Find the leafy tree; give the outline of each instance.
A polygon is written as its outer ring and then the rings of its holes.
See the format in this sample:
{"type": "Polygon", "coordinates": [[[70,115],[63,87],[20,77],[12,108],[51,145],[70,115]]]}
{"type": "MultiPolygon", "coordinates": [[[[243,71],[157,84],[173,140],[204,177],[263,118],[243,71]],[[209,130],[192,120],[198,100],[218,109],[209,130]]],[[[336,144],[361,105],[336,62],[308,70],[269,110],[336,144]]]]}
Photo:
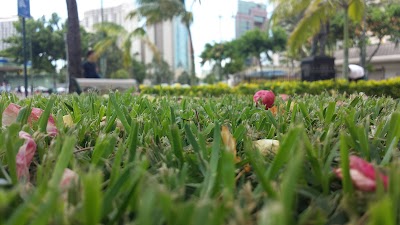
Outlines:
{"type": "Polygon", "coordinates": [[[287,13],[297,14],[302,13],[303,15],[297,24],[288,41],[289,48],[291,51],[295,51],[300,48],[302,44],[326,27],[323,25],[339,11],[343,11],[344,26],[343,30],[344,38],[344,58],[343,69],[344,77],[348,77],[348,55],[349,27],[350,19],[354,21],[361,21],[364,10],[364,0],[346,0],[324,1],[300,0],[276,0],[279,4],[283,4],[278,8],[285,8],[287,13]]]}
{"type": "Polygon", "coordinates": [[[122,65],[125,70],[129,71],[132,65],[132,58],[131,54],[132,40],[133,38],[139,39],[147,44],[153,52],[156,60],[160,60],[160,55],[157,49],[153,43],[149,40],[145,33],[143,29],[139,28],[132,32],[128,32],[125,28],[120,25],[114,23],[106,22],[95,26],[98,33],[98,40],[95,45],[94,48],[98,56],[105,55],[106,57],[111,48],[112,49],[118,48],[122,52],[122,56],[119,60],[122,58],[122,65]]]}
{"type": "MultiPolygon", "coordinates": [[[[400,15],[396,15],[396,11],[400,9],[400,4],[381,5],[381,4],[376,5],[370,4],[366,11],[366,29],[367,37],[374,37],[378,39],[378,43],[372,53],[366,61],[366,64],[369,64],[373,57],[379,49],[383,41],[384,37],[389,36],[392,41],[396,42],[396,32],[399,32],[400,25],[399,24],[400,19],[398,19],[400,15]]],[[[331,29],[330,39],[333,43],[339,40],[344,40],[343,29],[344,25],[343,12],[339,12],[331,21],[331,29]]],[[[358,43],[358,47],[362,48],[362,28],[360,23],[350,23],[349,27],[353,32],[349,32],[349,36],[352,41],[349,41],[351,46],[358,43]]],[[[362,55],[360,50],[360,60],[363,60],[364,55],[362,55]]]]}
{"type": "Polygon", "coordinates": [[[269,36],[268,34],[257,29],[246,32],[238,41],[238,45],[239,51],[243,56],[250,57],[255,57],[259,65],[261,72],[262,70],[262,65],[261,54],[266,54],[267,59],[271,60],[270,53],[284,50],[286,45],[286,32],[281,28],[277,27],[272,29],[272,36],[269,36]]]}
{"type": "Polygon", "coordinates": [[[66,0],[68,14],[67,29],[67,40],[68,62],[69,86],[69,91],[70,93],[78,91],[78,87],[72,78],[76,77],[77,78],[82,77],[81,62],[81,39],[79,21],[78,11],[77,7],[76,0],[66,0]]]}
{"type": "MultiPolygon", "coordinates": [[[[105,72],[107,77],[112,73],[118,70],[122,67],[127,71],[131,71],[132,67],[137,66],[137,62],[132,57],[132,42],[134,39],[138,39],[144,42],[152,50],[156,60],[160,60],[160,55],[157,49],[153,43],[149,40],[145,33],[143,29],[139,28],[132,32],[128,32],[125,28],[115,23],[105,22],[106,23],[99,24],[95,27],[97,31],[94,39],[92,43],[95,43],[94,48],[98,57],[102,56],[105,60],[106,64],[105,72]]],[[[139,74],[139,79],[143,80],[144,78],[142,74],[139,74]]],[[[137,71],[132,71],[134,74],[139,72],[137,71]]]]}
{"type": "Polygon", "coordinates": [[[400,4],[392,4],[389,8],[389,10],[388,10],[391,16],[391,21],[392,25],[390,34],[391,38],[391,41],[395,42],[397,46],[400,42],[400,4]]]}
{"type": "Polygon", "coordinates": [[[180,74],[180,75],[177,80],[179,82],[177,83],[184,84],[190,84],[190,76],[188,72],[184,71],[180,74]]]}
{"type": "Polygon", "coordinates": [[[207,83],[208,84],[213,84],[218,82],[218,80],[217,76],[214,72],[213,70],[212,72],[207,75],[203,80],[203,82],[207,83]]]}
{"type": "Polygon", "coordinates": [[[114,79],[128,79],[130,77],[129,72],[124,69],[120,69],[116,71],[117,72],[112,73],[110,77],[114,79]]]}
{"type": "Polygon", "coordinates": [[[229,74],[233,74],[238,72],[242,70],[244,66],[244,58],[241,54],[239,50],[239,44],[238,40],[234,40],[229,42],[211,44],[207,43],[203,51],[200,56],[202,59],[201,65],[203,66],[207,62],[213,65],[213,70],[218,76],[220,81],[229,74]]]}
{"type": "Polygon", "coordinates": [[[153,59],[154,60],[150,63],[149,63],[147,67],[149,72],[148,75],[152,82],[156,84],[166,83],[170,83],[173,79],[173,73],[170,68],[169,64],[166,61],[153,59]]]}
{"type": "MultiPolygon", "coordinates": [[[[28,58],[32,57],[32,69],[38,72],[44,72],[55,73],[55,61],[61,59],[65,58],[64,26],[60,21],[60,17],[54,13],[48,21],[44,16],[36,20],[26,20],[27,51],[28,58]]],[[[17,30],[17,34],[5,40],[5,42],[10,44],[10,47],[0,52],[0,55],[14,59],[16,63],[23,64],[23,56],[22,51],[23,45],[21,36],[22,36],[22,21],[18,21],[13,24],[17,30]]]]}
{"type": "Polygon", "coordinates": [[[185,25],[188,32],[190,46],[191,68],[191,83],[193,84],[196,79],[195,67],[194,52],[192,37],[190,27],[193,21],[193,16],[191,12],[187,10],[186,11],[185,0],[136,0],[139,6],[136,10],[132,11],[129,15],[130,18],[137,16],[146,18],[146,26],[151,26],[164,21],[171,20],[175,18],[180,18],[183,24],[185,25]]]}
{"type": "Polygon", "coordinates": [[[144,79],[145,79],[147,74],[146,71],[146,65],[143,63],[139,61],[134,58],[132,60],[132,69],[131,69],[133,76],[133,78],[137,80],[139,84],[143,83],[144,79]]]}

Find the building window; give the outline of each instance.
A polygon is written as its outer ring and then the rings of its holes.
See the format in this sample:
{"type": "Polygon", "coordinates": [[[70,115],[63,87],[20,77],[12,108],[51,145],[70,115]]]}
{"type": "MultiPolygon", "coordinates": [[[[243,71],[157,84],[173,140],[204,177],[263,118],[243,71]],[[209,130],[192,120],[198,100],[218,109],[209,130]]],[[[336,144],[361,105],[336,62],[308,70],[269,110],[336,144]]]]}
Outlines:
{"type": "Polygon", "coordinates": [[[258,16],[254,16],[254,21],[257,23],[264,23],[265,19],[264,17],[258,16]]]}

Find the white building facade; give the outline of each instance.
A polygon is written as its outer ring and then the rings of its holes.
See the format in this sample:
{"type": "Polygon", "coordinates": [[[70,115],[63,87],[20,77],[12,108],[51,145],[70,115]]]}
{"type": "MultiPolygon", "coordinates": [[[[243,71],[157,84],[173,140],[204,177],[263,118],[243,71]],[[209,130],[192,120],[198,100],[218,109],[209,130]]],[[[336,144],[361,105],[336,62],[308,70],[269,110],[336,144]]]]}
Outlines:
{"type": "MultiPolygon", "coordinates": [[[[181,23],[180,19],[176,18],[175,19],[157,24],[146,28],[148,38],[157,48],[162,58],[168,63],[175,74],[175,77],[179,76],[183,71],[190,72],[190,61],[189,48],[190,46],[188,34],[186,27],[181,23]]],[[[132,32],[143,24],[143,21],[141,21],[137,18],[128,19],[127,17],[129,13],[135,9],[135,5],[132,3],[125,3],[118,6],[92,10],[84,12],[84,17],[80,24],[89,32],[95,32],[95,25],[103,22],[111,22],[123,26],[128,32],[132,32]]],[[[154,55],[150,48],[143,41],[133,38],[131,53],[133,55],[139,60],[147,64],[152,62],[154,55]]]]}
{"type": "Polygon", "coordinates": [[[12,18],[0,19],[0,51],[1,51],[9,47],[10,47],[9,44],[4,42],[4,40],[8,38],[17,34],[17,32],[15,28],[14,27],[14,22],[18,21],[18,17],[10,17],[12,18]]]}

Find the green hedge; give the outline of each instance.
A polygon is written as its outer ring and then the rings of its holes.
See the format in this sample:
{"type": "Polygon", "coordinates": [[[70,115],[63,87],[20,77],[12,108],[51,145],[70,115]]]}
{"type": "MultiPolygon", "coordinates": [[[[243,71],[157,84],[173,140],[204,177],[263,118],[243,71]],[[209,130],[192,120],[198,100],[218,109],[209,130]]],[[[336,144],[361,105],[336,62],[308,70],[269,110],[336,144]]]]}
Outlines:
{"type": "Polygon", "coordinates": [[[341,93],[346,93],[363,92],[368,95],[373,96],[390,96],[394,98],[400,97],[400,78],[394,78],[381,81],[374,80],[354,82],[348,82],[345,80],[328,80],[311,82],[301,81],[271,81],[259,83],[243,83],[232,88],[225,84],[221,83],[212,85],[194,86],[190,88],[177,87],[145,86],[140,87],[141,92],[145,94],[168,95],[202,96],[219,96],[225,94],[253,94],[258,90],[264,89],[271,90],[278,94],[319,94],[328,91],[335,91],[341,93]]]}

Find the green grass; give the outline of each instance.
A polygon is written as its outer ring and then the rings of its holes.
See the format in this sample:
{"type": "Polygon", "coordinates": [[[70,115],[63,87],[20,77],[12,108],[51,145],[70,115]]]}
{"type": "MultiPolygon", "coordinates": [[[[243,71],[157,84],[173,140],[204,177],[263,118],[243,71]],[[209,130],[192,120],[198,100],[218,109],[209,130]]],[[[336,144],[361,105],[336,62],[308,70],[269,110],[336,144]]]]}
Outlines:
{"type": "Polygon", "coordinates": [[[225,95],[217,98],[199,98],[164,96],[151,99],[144,95],[138,96],[118,92],[109,94],[108,98],[92,94],[44,97],[40,96],[21,100],[12,95],[0,95],[0,112],[12,101],[26,108],[19,115],[18,123],[0,129],[0,224],[222,224],[343,224],[347,223],[388,224],[400,224],[400,171],[399,167],[400,107],[397,99],[382,97],[372,97],[365,99],[360,95],[338,95],[332,96],[328,94],[295,96],[288,102],[277,100],[276,104],[281,111],[277,115],[253,105],[252,96],[225,95]],[[380,167],[390,178],[388,191],[380,188],[374,193],[364,193],[355,189],[350,181],[348,159],[349,154],[356,154],[380,167]],[[16,174],[15,156],[23,141],[18,138],[18,132],[21,128],[33,136],[38,146],[37,153],[30,168],[31,184],[27,185],[17,181],[16,174]],[[266,138],[279,140],[280,146],[278,153],[263,156],[252,146],[252,141],[266,138]],[[79,174],[79,182],[63,194],[58,184],[65,168],[69,168],[79,174]],[[236,147],[240,162],[224,147],[221,136],[221,129],[223,125],[228,127],[237,143],[236,147]],[[47,118],[51,113],[55,119],[59,133],[55,138],[45,135],[47,118]],[[30,126],[25,123],[32,106],[45,110],[41,119],[30,126]],[[332,169],[341,167],[345,172],[343,182],[334,176],[332,169]],[[62,116],[70,114],[75,124],[71,127],[63,125],[62,116]],[[339,101],[344,103],[340,106],[335,105],[339,101]],[[99,125],[105,115],[106,121],[99,125]]]}

